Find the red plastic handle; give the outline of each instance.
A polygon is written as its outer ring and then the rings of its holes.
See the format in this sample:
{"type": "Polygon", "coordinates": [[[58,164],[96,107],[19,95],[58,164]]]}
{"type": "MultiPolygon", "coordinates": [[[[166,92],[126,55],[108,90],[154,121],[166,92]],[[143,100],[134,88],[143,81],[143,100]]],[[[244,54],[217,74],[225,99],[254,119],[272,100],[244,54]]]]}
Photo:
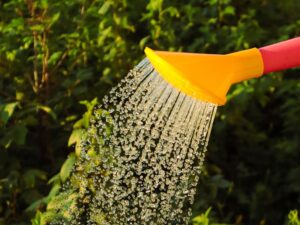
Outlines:
{"type": "Polygon", "coordinates": [[[259,49],[262,55],[263,60],[264,64],[264,74],[271,72],[273,72],[300,66],[300,37],[299,37],[292,39],[275,44],[263,47],[259,49]]]}

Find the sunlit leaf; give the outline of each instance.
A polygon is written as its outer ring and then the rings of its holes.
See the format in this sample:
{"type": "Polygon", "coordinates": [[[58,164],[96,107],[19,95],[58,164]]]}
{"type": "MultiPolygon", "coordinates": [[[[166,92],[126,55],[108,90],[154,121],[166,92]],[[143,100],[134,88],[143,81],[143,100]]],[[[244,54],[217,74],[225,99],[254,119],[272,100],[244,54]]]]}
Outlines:
{"type": "Polygon", "coordinates": [[[60,17],[61,13],[59,12],[55,13],[51,18],[51,25],[52,25],[58,21],[60,17]]]}
{"type": "Polygon", "coordinates": [[[56,121],[57,117],[55,113],[50,107],[42,105],[38,105],[37,108],[44,111],[45,112],[51,116],[54,121],[55,119],[56,121]]]}
{"type": "Polygon", "coordinates": [[[48,61],[49,65],[54,65],[61,56],[62,54],[62,52],[60,51],[56,52],[54,52],[50,57],[48,61]]]}
{"type": "Polygon", "coordinates": [[[105,1],[103,5],[101,7],[98,12],[100,15],[103,15],[107,13],[110,8],[112,4],[113,3],[109,1],[105,1]]]}
{"type": "Polygon", "coordinates": [[[61,168],[60,173],[60,177],[63,182],[67,180],[68,179],[70,175],[76,160],[76,157],[74,153],[71,153],[68,157],[68,158],[64,163],[61,168]]]}
{"type": "Polygon", "coordinates": [[[147,37],[142,38],[139,43],[140,48],[143,49],[144,49],[146,45],[150,38],[150,36],[145,36],[147,37]]]}
{"type": "Polygon", "coordinates": [[[82,129],[74,129],[71,135],[70,136],[68,143],[68,146],[70,146],[79,142],[80,142],[83,131],[82,129]]]}
{"type": "Polygon", "coordinates": [[[15,109],[18,104],[18,102],[11,102],[13,103],[9,103],[1,105],[0,106],[0,125],[1,123],[5,125],[8,121],[9,119],[12,115],[15,109]]]}
{"type": "Polygon", "coordinates": [[[48,0],[40,0],[41,8],[42,8],[46,9],[48,6],[48,0]]]}
{"type": "Polygon", "coordinates": [[[36,24],[38,25],[33,25],[29,28],[33,31],[43,31],[44,30],[44,26],[42,25],[36,24]]]}
{"type": "Polygon", "coordinates": [[[223,10],[223,14],[226,15],[235,15],[235,8],[232,6],[228,6],[223,10]]]}

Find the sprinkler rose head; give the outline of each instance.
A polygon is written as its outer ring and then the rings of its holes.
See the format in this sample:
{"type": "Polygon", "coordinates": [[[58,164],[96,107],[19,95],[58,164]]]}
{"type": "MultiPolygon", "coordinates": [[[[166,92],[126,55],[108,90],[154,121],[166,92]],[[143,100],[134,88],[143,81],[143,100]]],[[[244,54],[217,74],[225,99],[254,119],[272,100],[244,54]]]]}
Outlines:
{"type": "Polygon", "coordinates": [[[189,95],[201,100],[223,105],[226,101],[226,95],[231,85],[232,84],[243,80],[262,75],[263,71],[263,62],[258,49],[252,49],[226,55],[208,54],[180,53],[172,52],[154,51],[146,47],[145,52],[151,63],[161,76],[176,88],[189,95]]]}
{"type": "Polygon", "coordinates": [[[218,54],[176,53],[178,52],[154,51],[149,48],[145,48],[145,53],[155,69],[165,80],[184,93],[200,100],[214,103],[220,105],[226,104],[226,95],[231,85],[249,79],[259,77],[263,74],[294,67],[300,66],[300,38],[295,38],[290,40],[258,49],[254,48],[224,55],[218,54]]]}

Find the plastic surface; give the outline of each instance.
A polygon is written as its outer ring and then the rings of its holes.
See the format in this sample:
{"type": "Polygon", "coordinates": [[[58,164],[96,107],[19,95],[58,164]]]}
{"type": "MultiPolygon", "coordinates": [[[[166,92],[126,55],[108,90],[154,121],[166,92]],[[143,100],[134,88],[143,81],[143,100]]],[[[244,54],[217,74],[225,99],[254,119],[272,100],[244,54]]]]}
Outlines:
{"type": "Polygon", "coordinates": [[[154,51],[146,47],[145,52],[148,58],[154,67],[164,79],[172,85],[186,94],[201,100],[223,105],[226,101],[226,95],[229,89],[232,84],[240,81],[256,77],[261,76],[263,72],[263,63],[261,55],[258,49],[255,48],[234,53],[225,55],[209,54],[182,53],[158,51],[154,51]]]}
{"type": "Polygon", "coordinates": [[[300,66],[300,37],[299,37],[297,38],[296,38],[285,41],[275,44],[269,46],[263,47],[259,49],[262,55],[263,60],[264,64],[264,74],[277,71],[295,67],[300,66]]]}

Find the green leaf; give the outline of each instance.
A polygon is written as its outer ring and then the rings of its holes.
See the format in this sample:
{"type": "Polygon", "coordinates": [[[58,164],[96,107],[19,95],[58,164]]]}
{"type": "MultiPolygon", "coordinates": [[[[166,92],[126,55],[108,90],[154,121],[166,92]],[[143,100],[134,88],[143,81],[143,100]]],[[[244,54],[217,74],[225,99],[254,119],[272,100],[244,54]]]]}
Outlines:
{"type": "Polygon", "coordinates": [[[13,103],[3,104],[5,105],[0,105],[0,124],[2,124],[2,122],[5,126],[6,124],[7,123],[9,119],[12,115],[15,109],[18,104],[18,102],[11,102],[13,103]]]}
{"type": "Polygon", "coordinates": [[[24,145],[26,140],[26,136],[28,132],[28,131],[27,127],[23,124],[19,124],[14,126],[12,134],[13,140],[17,145],[24,145]]]}
{"type": "Polygon", "coordinates": [[[73,129],[79,129],[83,127],[85,127],[84,121],[85,120],[81,119],[77,121],[76,121],[73,126],[73,129]]]}
{"type": "Polygon", "coordinates": [[[14,50],[12,51],[8,51],[6,52],[6,56],[7,60],[11,61],[11,62],[15,60],[17,52],[18,51],[14,50]]]}
{"type": "Polygon", "coordinates": [[[89,80],[93,75],[93,73],[91,69],[81,69],[77,71],[76,76],[80,81],[89,80]]]}
{"type": "Polygon", "coordinates": [[[54,52],[50,57],[48,61],[49,65],[55,65],[58,60],[61,56],[62,55],[62,51],[57,51],[59,52],[54,52]]]}
{"type": "Polygon", "coordinates": [[[235,15],[235,8],[232,6],[228,6],[223,10],[223,14],[226,15],[235,15]]]}
{"type": "Polygon", "coordinates": [[[37,169],[28,169],[23,175],[23,177],[25,184],[26,187],[31,188],[35,187],[36,181],[37,179],[46,180],[47,178],[46,173],[44,171],[37,169]]]}
{"type": "Polygon", "coordinates": [[[25,212],[30,212],[34,211],[39,208],[43,205],[46,205],[47,201],[47,198],[45,197],[40,199],[36,201],[35,201],[28,206],[25,210],[25,212]]]}
{"type": "Polygon", "coordinates": [[[28,116],[23,119],[23,123],[27,125],[28,126],[37,126],[39,122],[37,117],[36,116],[29,113],[27,113],[28,116]]]}
{"type": "Polygon", "coordinates": [[[76,157],[74,153],[71,153],[68,158],[64,163],[61,168],[60,173],[60,177],[63,183],[64,182],[69,178],[69,177],[72,171],[74,165],[76,161],[76,157]]]}
{"type": "Polygon", "coordinates": [[[60,174],[59,173],[50,178],[50,181],[49,179],[48,184],[55,183],[53,184],[60,183],[60,174]]]}
{"type": "Polygon", "coordinates": [[[85,140],[84,139],[86,136],[86,131],[83,129],[74,129],[71,135],[70,136],[68,143],[68,146],[70,146],[74,144],[75,144],[75,152],[77,156],[80,156],[81,150],[81,140],[85,140]]]}
{"type": "Polygon", "coordinates": [[[59,193],[61,186],[60,184],[55,184],[51,189],[47,197],[49,200],[50,200],[59,193]]]}
{"type": "Polygon", "coordinates": [[[92,112],[96,104],[98,104],[98,100],[99,99],[95,98],[93,100],[89,102],[90,101],[85,100],[78,102],[81,104],[86,106],[87,110],[88,111],[84,113],[81,119],[74,124],[73,128],[79,128],[81,127],[88,128],[89,124],[92,114],[92,112]]]}
{"type": "Polygon", "coordinates": [[[37,25],[39,24],[35,25],[34,25],[29,28],[33,31],[43,31],[44,30],[44,26],[42,25],[37,25]]]}
{"type": "Polygon", "coordinates": [[[110,1],[105,1],[103,5],[101,7],[98,12],[100,15],[103,15],[107,13],[110,8],[112,4],[110,1]]]}
{"type": "Polygon", "coordinates": [[[168,14],[172,17],[177,17],[177,19],[180,15],[180,14],[177,8],[176,8],[172,6],[171,6],[167,8],[162,12],[165,13],[170,13],[168,14]]]}
{"type": "Polygon", "coordinates": [[[289,212],[288,217],[289,220],[288,225],[300,225],[300,221],[298,217],[298,212],[297,210],[293,210],[289,212]]]}
{"type": "Polygon", "coordinates": [[[150,36],[145,36],[147,37],[142,38],[139,43],[139,45],[140,49],[144,49],[147,43],[150,38],[150,36]]]}
{"type": "Polygon", "coordinates": [[[218,0],[209,0],[209,4],[212,5],[216,5],[218,2],[218,0]]]}
{"type": "Polygon", "coordinates": [[[16,100],[20,101],[24,98],[25,94],[23,92],[17,91],[16,92],[16,100]]]}
{"type": "Polygon", "coordinates": [[[18,145],[24,145],[26,140],[26,136],[28,132],[28,131],[27,127],[23,124],[20,123],[15,125],[9,130],[4,138],[4,140],[5,144],[4,144],[6,148],[10,147],[11,143],[15,143],[18,145]]]}
{"type": "Polygon", "coordinates": [[[50,211],[54,210],[56,211],[58,209],[62,211],[68,211],[69,208],[68,207],[73,204],[76,204],[76,200],[78,197],[78,195],[79,193],[72,190],[68,190],[65,192],[63,192],[53,198],[49,203],[47,207],[47,210],[50,211]]]}
{"type": "Polygon", "coordinates": [[[38,211],[33,219],[31,219],[31,224],[34,225],[43,225],[42,222],[42,213],[39,211],[38,211]]]}
{"type": "Polygon", "coordinates": [[[41,8],[46,9],[48,6],[48,0],[41,0],[40,4],[41,6],[41,8]]]}
{"type": "Polygon", "coordinates": [[[200,215],[196,217],[192,220],[193,224],[194,225],[209,225],[209,215],[211,211],[211,207],[207,209],[205,213],[200,215]]]}
{"type": "Polygon", "coordinates": [[[48,204],[59,192],[61,186],[59,184],[55,184],[50,191],[47,197],[45,197],[33,202],[30,206],[27,207],[25,211],[27,212],[34,211],[44,205],[48,204]]]}
{"type": "Polygon", "coordinates": [[[161,11],[163,3],[163,0],[150,0],[147,6],[147,9],[153,11],[161,11]]]}
{"type": "Polygon", "coordinates": [[[12,21],[8,24],[9,25],[5,27],[4,32],[10,33],[18,31],[22,31],[24,28],[24,18],[20,17],[19,18],[15,18],[11,20],[12,21]]]}
{"type": "Polygon", "coordinates": [[[61,13],[59,12],[55,13],[51,18],[50,23],[50,27],[58,21],[60,17],[61,13]]]}
{"type": "Polygon", "coordinates": [[[68,143],[68,146],[70,146],[79,142],[80,142],[83,131],[83,129],[74,129],[71,135],[70,136],[68,143]]]}
{"type": "Polygon", "coordinates": [[[41,110],[42,110],[47,113],[51,116],[53,120],[56,120],[57,118],[56,114],[54,112],[50,107],[42,105],[38,105],[37,108],[41,110]]]}
{"type": "Polygon", "coordinates": [[[42,214],[41,217],[40,221],[40,225],[47,225],[51,223],[52,221],[57,220],[61,221],[63,225],[64,224],[67,224],[63,217],[62,216],[62,215],[57,213],[56,211],[52,210],[48,210],[42,214]]]}

